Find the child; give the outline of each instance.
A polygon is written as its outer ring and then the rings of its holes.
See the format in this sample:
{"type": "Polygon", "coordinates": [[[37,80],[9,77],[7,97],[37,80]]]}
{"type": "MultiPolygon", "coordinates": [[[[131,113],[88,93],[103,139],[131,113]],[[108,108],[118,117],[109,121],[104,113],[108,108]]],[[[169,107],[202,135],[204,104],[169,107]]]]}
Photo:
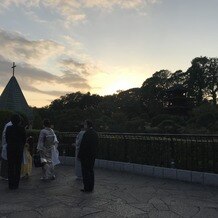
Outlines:
{"type": "Polygon", "coordinates": [[[31,136],[27,138],[26,143],[24,147],[23,154],[23,162],[21,168],[21,177],[24,178],[28,178],[32,171],[32,163],[33,147],[33,137],[31,136]]]}

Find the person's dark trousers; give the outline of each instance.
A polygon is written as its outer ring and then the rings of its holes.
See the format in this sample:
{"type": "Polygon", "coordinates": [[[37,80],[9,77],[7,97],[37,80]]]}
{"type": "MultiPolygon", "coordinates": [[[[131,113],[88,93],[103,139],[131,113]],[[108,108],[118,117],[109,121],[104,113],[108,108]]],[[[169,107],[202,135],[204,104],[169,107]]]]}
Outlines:
{"type": "Polygon", "coordinates": [[[84,189],[86,192],[90,192],[93,191],[94,187],[94,169],[93,169],[94,167],[95,159],[93,159],[86,161],[88,160],[83,160],[81,159],[82,174],[83,178],[84,189]]]}
{"type": "Polygon", "coordinates": [[[18,152],[12,151],[14,152],[8,152],[7,156],[8,158],[8,179],[9,189],[17,189],[19,187],[20,175],[21,170],[22,156],[22,152],[16,151],[18,152]]]}
{"type": "Polygon", "coordinates": [[[5,179],[8,179],[8,161],[3,159],[2,157],[1,161],[1,165],[0,176],[5,179]]]}

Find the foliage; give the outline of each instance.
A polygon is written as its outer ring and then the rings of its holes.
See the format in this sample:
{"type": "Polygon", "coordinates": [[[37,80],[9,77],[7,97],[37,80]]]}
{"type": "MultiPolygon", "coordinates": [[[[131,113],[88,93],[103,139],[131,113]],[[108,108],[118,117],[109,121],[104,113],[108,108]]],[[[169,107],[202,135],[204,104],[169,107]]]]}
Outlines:
{"type": "Polygon", "coordinates": [[[12,111],[0,110],[0,132],[2,132],[6,123],[10,121],[10,118],[13,113],[12,111]]]}
{"type": "Polygon", "coordinates": [[[191,119],[188,120],[188,125],[187,125],[190,130],[190,133],[196,132],[197,133],[208,133],[206,134],[213,133],[218,133],[217,129],[216,124],[218,121],[218,106],[215,106],[209,103],[205,103],[198,107],[194,108],[190,115],[191,119]]]}
{"type": "Polygon", "coordinates": [[[41,108],[34,108],[35,116],[33,123],[34,128],[40,128],[44,118],[49,118],[57,131],[78,131],[78,125],[86,119],[90,119],[94,121],[95,127],[98,131],[105,132],[146,132],[150,133],[154,132],[175,133],[218,133],[216,125],[218,121],[217,95],[218,89],[218,58],[196,57],[191,62],[191,66],[185,71],[178,70],[173,73],[167,70],[161,70],[156,72],[149,78],[145,80],[140,88],[134,88],[124,91],[120,91],[112,95],[102,96],[94,94],[77,92],[68,94],[55,100],[48,106],[41,108]],[[168,110],[170,103],[169,98],[174,96],[169,94],[169,90],[176,90],[175,87],[181,87],[183,92],[181,96],[176,96],[178,100],[184,103],[179,111],[178,106],[168,110]],[[186,107],[185,102],[188,102],[188,107],[186,107]]]}
{"type": "Polygon", "coordinates": [[[159,115],[158,115],[152,119],[151,125],[153,126],[157,126],[164,121],[167,120],[171,121],[180,125],[185,125],[186,121],[185,122],[185,117],[181,116],[172,115],[168,114],[161,114],[159,115]]]}
{"type": "Polygon", "coordinates": [[[180,126],[172,120],[163,120],[158,126],[161,133],[170,133],[177,134],[181,132],[181,128],[183,127],[180,126]]]}
{"type": "MultiPolygon", "coordinates": [[[[2,132],[4,128],[5,124],[9,122],[11,117],[14,113],[14,112],[7,110],[0,110],[0,132],[2,132]]],[[[22,124],[25,128],[29,123],[27,116],[25,114],[18,112],[16,112],[20,115],[22,123],[22,124]]]]}

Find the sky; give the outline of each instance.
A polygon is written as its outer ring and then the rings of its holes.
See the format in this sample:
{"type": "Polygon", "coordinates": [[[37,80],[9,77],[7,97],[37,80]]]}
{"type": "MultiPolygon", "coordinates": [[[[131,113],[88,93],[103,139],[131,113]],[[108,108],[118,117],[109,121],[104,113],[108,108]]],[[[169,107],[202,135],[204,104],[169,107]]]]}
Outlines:
{"type": "Polygon", "coordinates": [[[218,47],[218,30],[217,26],[218,14],[218,0],[84,0],[0,0],[0,94],[12,75],[11,63],[16,62],[15,75],[29,105],[39,107],[48,105],[54,100],[66,94],[79,91],[83,93],[90,92],[91,94],[108,95],[115,93],[119,90],[125,90],[136,87],[140,87],[144,81],[157,71],[164,69],[174,72],[178,70],[187,70],[191,65],[191,59],[201,56],[217,57],[218,47]]]}

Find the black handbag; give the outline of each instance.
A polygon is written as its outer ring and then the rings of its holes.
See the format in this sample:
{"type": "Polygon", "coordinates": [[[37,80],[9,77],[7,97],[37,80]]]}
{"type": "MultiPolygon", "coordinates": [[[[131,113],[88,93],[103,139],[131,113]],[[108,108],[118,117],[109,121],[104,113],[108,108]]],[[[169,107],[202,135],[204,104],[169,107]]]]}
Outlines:
{"type": "Polygon", "coordinates": [[[33,158],[34,166],[37,167],[42,167],[43,165],[41,161],[41,158],[39,153],[35,154],[34,153],[33,158]]]}

